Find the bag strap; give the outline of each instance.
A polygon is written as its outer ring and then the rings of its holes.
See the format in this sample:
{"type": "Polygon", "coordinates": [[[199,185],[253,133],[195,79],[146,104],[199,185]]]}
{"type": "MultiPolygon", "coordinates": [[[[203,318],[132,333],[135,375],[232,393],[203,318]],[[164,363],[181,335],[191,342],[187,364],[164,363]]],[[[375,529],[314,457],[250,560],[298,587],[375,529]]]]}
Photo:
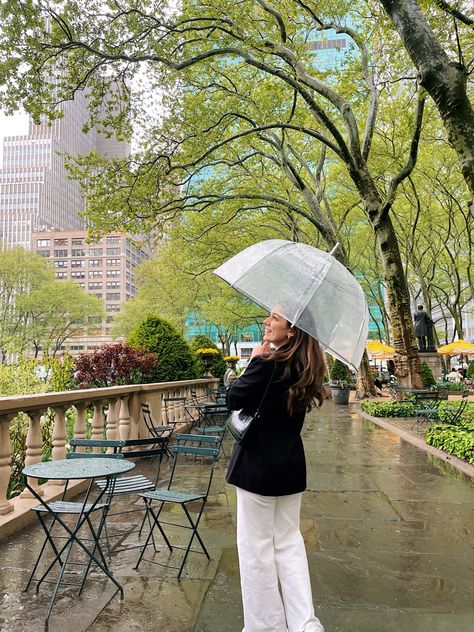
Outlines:
{"type": "Polygon", "coordinates": [[[268,391],[274,375],[276,370],[277,362],[278,361],[274,360],[274,365],[272,373],[269,381],[266,387],[264,394],[258,407],[254,415],[254,416],[258,416],[261,406],[262,406],[268,391]]]}

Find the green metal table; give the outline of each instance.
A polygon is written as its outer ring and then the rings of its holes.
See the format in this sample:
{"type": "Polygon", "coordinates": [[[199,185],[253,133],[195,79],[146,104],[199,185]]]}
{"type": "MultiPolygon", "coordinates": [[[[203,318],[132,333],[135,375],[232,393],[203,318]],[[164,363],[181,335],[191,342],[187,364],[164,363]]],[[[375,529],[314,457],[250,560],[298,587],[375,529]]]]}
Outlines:
{"type": "Polygon", "coordinates": [[[109,505],[115,477],[136,467],[134,463],[123,459],[107,458],[85,458],[83,459],[60,460],[37,463],[26,467],[22,471],[26,477],[51,480],[65,480],[65,487],[60,501],[45,502],[27,481],[26,486],[40,504],[32,508],[37,514],[46,536],[43,546],[36,562],[25,590],[28,590],[46,546],[49,543],[55,555],[53,560],[37,582],[36,591],[55,566],[59,563],[60,569],[55,585],[45,621],[45,630],[48,630],[49,620],[69,559],[73,544],[77,544],[85,554],[88,560],[86,573],[81,585],[81,591],[92,562],[114,583],[123,599],[123,588],[113,576],[109,569],[101,548],[100,539],[109,505]],[[70,502],[64,501],[69,481],[87,479],[89,483],[84,499],[79,502],[70,502]],[[96,478],[106,478],[109,484],[99,491],[98,496],[90,501],[93,483],[96,478]],[[56,542],[51,533],[52,525],[59,524],[64,532],[65,542],[61,545],[56,542]],[[93,546],[80,537],[79,530],[87,523],[92,539],[93,546]],[[102,509],[102,517],[96,529],[89,517],[91,513],[102,509]],[[72,526],[68,525],[61,516],[65,514],[74,514],[77,518],[72,526]],[[49,515],[54,520],[49,528],[46,520],[49,515]],[[108,496],[106,502],[101,502],[106,492],[108,496]]]}

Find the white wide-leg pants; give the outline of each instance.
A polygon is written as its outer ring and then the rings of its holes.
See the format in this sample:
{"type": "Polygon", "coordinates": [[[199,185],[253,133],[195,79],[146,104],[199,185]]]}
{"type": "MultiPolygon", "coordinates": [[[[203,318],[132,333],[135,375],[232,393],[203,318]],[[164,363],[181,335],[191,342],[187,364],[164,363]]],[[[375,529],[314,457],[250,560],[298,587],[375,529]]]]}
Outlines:
{"type": "Polygon", "coordinates": [[[244,617],[244,632],[325,632],[320,621],[315,617],[305,545],[299,528],[302,493],[284,496],[262,496],[237,488],[237,539],[244,617]]]}

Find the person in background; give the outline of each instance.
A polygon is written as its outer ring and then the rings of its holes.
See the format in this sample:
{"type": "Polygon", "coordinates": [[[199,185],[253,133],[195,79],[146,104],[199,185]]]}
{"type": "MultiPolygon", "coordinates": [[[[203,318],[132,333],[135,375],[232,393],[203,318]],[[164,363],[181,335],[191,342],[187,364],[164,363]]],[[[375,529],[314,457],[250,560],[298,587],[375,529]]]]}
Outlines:
{"type": "Polygon", "coordinates": [[[254,349],[248,368],[227,390],[227,403],[230,410],[241,410],[253,414],[259,409],[260,415],[251,426],[242,443],[235,445],[225,480],[237,487],[237,538],[245,632],[325,632],[314,611],[307,558],[299,523],[302,494],[306,487],[306,464],[301,432],[306,412],[322,404],[324,397],[323,379],[326,373],[324,356],[316,340],[281,317],[275,308],[265,322],[264,342],[254,349]]]}
{"type": "Polygon", "coordinates": [[[447,374],[446,379],[453,382],[460,383],[462,378],[462,377],[458,371],[453,368],[455,367],[451,367],[450,373],[447,374]]]}

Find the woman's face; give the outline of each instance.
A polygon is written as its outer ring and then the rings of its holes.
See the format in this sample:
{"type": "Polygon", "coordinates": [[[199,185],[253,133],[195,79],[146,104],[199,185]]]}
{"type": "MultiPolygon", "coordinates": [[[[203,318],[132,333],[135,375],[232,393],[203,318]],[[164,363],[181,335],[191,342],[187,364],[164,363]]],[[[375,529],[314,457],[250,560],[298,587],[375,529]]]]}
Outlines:
{"type": "Polygon", "coordinates": [[[288,321],[278,314],[272,311],[268,317],[264,322],[265,328],[264,337],[264,341],[271,343],[277,348],[288,342],[289,338],[292,334],[288,321]]]}

